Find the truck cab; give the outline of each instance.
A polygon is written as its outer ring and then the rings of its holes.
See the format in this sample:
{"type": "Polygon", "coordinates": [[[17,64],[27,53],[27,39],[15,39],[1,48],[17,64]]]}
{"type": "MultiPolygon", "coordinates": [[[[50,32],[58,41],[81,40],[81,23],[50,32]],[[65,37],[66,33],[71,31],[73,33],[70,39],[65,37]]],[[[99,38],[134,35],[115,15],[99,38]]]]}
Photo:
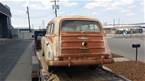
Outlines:
{"type": "Polygon", "coordinates": [[[111,63],[113,62],[105,37],[104,39],[105,35],[102,28],[102,24],[96,19],[91,18],[82,16],[67,16],[63,17],[58,17],[52,20],[48,23],[46,32],[45,36],[42,37],[41,41],[41,45],[42,55],[44,58],[48,66],[75,66],[90,65],[94,65],[111,63]]]}

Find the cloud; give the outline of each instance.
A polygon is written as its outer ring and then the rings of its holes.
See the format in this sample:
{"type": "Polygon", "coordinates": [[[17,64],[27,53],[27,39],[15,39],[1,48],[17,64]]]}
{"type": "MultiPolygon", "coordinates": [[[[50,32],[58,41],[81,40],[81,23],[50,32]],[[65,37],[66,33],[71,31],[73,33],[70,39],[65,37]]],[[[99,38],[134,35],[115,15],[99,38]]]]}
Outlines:
{"type": "Polygon", "coordinates": [[[144,3],[144,11],[143,9],[144,13],[144,23],[145,21],[145,0],[144,3]]]}
{"type": "Polygon", "coordinates": [[[79,3],[68,0],[60,0],[60,2],[59,2],[62,6],[67,7],[71,7],[79,5],[77,4],[79,3]]]}
{"type": "Polygon", "coordinates": [[[15,1],[19,2],[24,1],[43,1],[46,2],[44,1],[50,2],[53,0],[0,0],[1,1],[15,1]]]}
{"type": "MultiPolygon", "coordinates": [[[[109,23],[111,23],[113,22],[109,20],[115,17],[121,18],[121,19],[125,21],[132,22],[129,20],[136,20],[138,23],[138,20],[142,21],[141,16],[137,16],[143,13],[143,11],[141,12],[138,11],[142,10],[143,4],[143,0],[106,0],[59,0],[58,4],[60,5],[60,9],[58,10],[58,14],[62,16],[71,15],[82,15],[86,16],[99,17],[102,21],[104,20],[109,23]],[[136,3],[139,2],[141,3],[136,3]],[[142,6],[139,5],[141,5],[142,3],[142,6]]],[[[18,26],[27,26],[27,21],[26,6],[28,6],[30,7],[30,11],[31,23],[35,25],[36,26],[34,27],[39,26],[43,23],[40,21],[45,20],[46,23],[49,19],[55,18],[53,9],[52,11],[52,5],[55,3],[51,2],[54,0],[0,0],[1,1],[5,3],[10,7],[12,14],[12,21],[13,25],[18,26]]]]}
{"type": "Polygon", "coordinates": [[[37,10],[50,10],[52,8],[50,4],[44,4],[40,2],[30,2],[29,5],[29,7],[34,9],[37,10]]]}
{"type": "Polygon", "coordinates": [[[120,2],[126,5],[127,4],[128,5],[133,4],[135,0],[120,0],[120,2]]]}
{"type": "Polygon", "coordinates": [[[28,0],[30,1],[27,0],[27,2],[28,3],[24,4],[24,7],[30,6],[28,7],[38,10],[42,10],[51,9],[51,7],[53,3],[49,0],[42,0],[44,1],[40,0],[28,0]]]}
{"type": "Polygon", "coordinates": [[[93,0],[92,2],[88,3],[84,6],[84,8],[92,10],[92,9],[101,8],[99,7],[103,8],[107,10],[114,10],[119,9],[124,6],[128,6],[132,5],[135,1],[136,0],[101,0],[103,1],[99,0],[93,0]]]}
{"type": "Polygon", "coordinates": [[[90,9],[94,9],[98,7],[106,7],[110,4],[108,2],[104,1],[97,1],[95,0],[91,2],[86,4],[85,7],[85,8],[90,9]]]}
{"type": "Polygon", "coordinates": [[[126,10],[123,10],[125,11],[121,13],[125,15],[123,16],[127,16],[128,17],[136,15],[135,11],[134,11],[130,9],[126,10]]]}
{"type": "Polygon", "coordinates": [[[132,16],[136,14],[132,12],[131,12],[127,13],[126,12],[126,16],[132,16]]]}
{"type": "Polygon", "coordinates": [[[47,19],[51,17],[48,16],[51,16],[52,12],[53,13],[51,5],[52,5],[52,4],[48,2],[44,3],[45,2],[42,2],[46,0],[41,1],[43,0],[39,1],[41,0],[34,0],[36,1],[32,0],[27,1],[29,0],[18,0],[20,1],[14,0],[8,0],[6,1],[6,0],[1,2],[4,4],[6,4],[10,7],[12,15],[12,24],[14,27],[19,26],[19,27],[22,26],[29,26],[25,24],[27,24],[27,20],[26,7],[29,6],[30,12],[31,23],[33,24],[33,22],[35,26],[41,24],[41,20],[47,19]]]}
{"type": "MultiPolygon", "coordinates": [[[[35,9],[41,10],[52,9],[52,5],[55,3],[53,1],[55,0],[31,0],[27,1],[29,0],[23,0],[28,2],[27,3],[26,5],[25,3],[25,7],[29,5],[31,7],[35,9]]],[[[61,5],[65,7],[71,7],[76,6],[79,4],[76,2],[72,2],[69,0],[58,0],[57,3],[58,5],[60,2],[60,7],[61,5]]]]}

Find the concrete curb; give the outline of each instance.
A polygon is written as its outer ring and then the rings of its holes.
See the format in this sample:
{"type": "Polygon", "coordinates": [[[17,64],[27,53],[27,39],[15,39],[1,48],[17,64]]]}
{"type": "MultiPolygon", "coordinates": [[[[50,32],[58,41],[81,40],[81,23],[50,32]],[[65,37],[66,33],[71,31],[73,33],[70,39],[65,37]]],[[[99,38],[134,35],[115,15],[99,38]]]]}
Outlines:
{"type": "Polygon", "coordinates": [[[113,72],[112,71],[111,69],[105,66],[103,66],[103,69],[110,73],[123,79],[126,81],[132,81],[127,78],[121,75],[117,75],[113,72]]]}

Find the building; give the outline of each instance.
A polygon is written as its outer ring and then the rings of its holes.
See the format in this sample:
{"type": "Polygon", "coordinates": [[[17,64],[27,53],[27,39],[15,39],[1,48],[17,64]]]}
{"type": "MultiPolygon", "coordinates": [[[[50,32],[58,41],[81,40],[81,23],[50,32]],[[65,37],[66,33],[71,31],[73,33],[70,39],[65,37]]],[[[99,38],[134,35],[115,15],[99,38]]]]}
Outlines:
{"type": "Polygon", "coordinates": [[[10,8],[6,5],[2,5],[4,4],[0,3],[0,38],[12,38],[12,30],[13,28],[11,24],[11,15],[12,17],[10,10],[10,8]]]}
{"type": "Polygon", "coordinates": [[[13,38],[18,39],[32,39],[32,38],[34,34],[33,28],[30,33],[29,27],[28,29],[26,26],[25,28],[20,27],[18,28],[13,29],[12,33],[13,31],[13,38]]]}

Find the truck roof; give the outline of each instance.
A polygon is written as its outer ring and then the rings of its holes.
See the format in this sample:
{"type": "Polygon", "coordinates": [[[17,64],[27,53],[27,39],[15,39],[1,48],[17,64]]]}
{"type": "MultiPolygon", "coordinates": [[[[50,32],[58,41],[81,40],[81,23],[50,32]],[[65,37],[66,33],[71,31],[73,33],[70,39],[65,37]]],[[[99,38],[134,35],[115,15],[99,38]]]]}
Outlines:
{"type": "Polygon", "coordinates": [[[97,19],[85,16],[74,15],[72,16],[60,16],[55,18],[50,21],[51,22],[58,23],[63,20],[71,19],[74,20],[72,19],[83,20],[87,20],[96,21],[100,23],[101,22],[97,19]]]}

